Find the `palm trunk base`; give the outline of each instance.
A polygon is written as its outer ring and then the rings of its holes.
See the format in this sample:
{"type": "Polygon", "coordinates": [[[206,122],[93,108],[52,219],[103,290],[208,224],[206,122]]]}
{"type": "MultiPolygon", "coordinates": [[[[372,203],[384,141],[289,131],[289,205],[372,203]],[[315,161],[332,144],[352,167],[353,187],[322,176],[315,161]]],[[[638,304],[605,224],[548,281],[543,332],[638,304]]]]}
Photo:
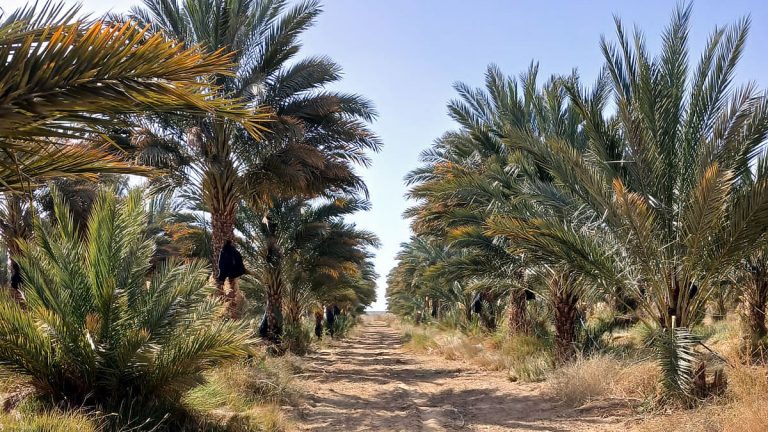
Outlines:
{"type": "Polygon", "coordinates": [[[521,289],[517,290],[513,290],[510,294],[507,313],[509,335],[530,335],[533,331],[533,325],[527,310],[527,300],[525,291],[521,289]]]}
{"type": "Polygon", "coordinates": [[[216,282],[216,296],[226,305],[225,312],[227,318],[232,319],[238,319],[242,318],[245,307],[245,298],[243,294],[239,289],[237,279],[227,279],[224,283],[216,282]]]}
{"type": "Polygon", "coordinates": [[[577,307],[577,300],[572,297],[568,296],[559,299],[555,305],[555,359],[558,364],[564,364],[572,360],[576,354],[576,329],[577,307]]]}
{"type": "Polygon", "coordinates": [[[742,357],[747,363],[757,362],[764,362],[768,353],[768,328],[766,325],[766,315],[768,303],[768,281],[760,274],[754,274],[752,283],[745,290],[742,297],[742,303],[740,311],[742,326],[742,340],[740,348],[740,353],[742,357]]]}

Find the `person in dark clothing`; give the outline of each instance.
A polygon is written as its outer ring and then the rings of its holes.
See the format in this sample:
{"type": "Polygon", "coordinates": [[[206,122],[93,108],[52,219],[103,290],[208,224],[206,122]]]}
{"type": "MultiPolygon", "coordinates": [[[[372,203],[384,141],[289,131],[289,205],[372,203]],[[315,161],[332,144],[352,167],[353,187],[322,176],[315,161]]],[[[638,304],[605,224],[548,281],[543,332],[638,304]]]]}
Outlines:
{"type": "Polygon", "coordinates": [[[335,306],[326,306],[325,311],[326,324],[327,330],[331,337],[333,338],[335,330],[334,326],[335,322],[335,306]]]}
{"type": "Polygon", "coordinates": [[[334,316],[337,316],[341,314],[341,312],[340,308],[336,305],[334,303],[333,310],[334,316]]]}
{"type": "Polygon", "coordinates": [[[240,253],[235,247],[232,240],[227,240],[221,251],[218,262],[218,269],[219,271],[217,279],[218,283],[223,283],[228,277],[231,281],[247,273],[247,271],[244,266],[242,255],[240,253]]]}

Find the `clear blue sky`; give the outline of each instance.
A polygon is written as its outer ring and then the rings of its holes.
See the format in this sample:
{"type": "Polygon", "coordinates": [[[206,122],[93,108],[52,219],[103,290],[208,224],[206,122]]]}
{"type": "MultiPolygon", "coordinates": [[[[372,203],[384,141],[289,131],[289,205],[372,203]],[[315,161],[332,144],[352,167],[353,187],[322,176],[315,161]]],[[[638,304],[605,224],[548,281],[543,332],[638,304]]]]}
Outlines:
{"type": "MultiPolygon", "coordinates": [[[[376,269],[380,273],[379,298],[373,309],[384,309],[384,278],[393,265],[398,246],[409,237],[408,223],[400,216],[408,205],[404,198],[403,176],[417,165],[418,154],[445,131],[455,127],[446,114],[446,103],[455,96],[451,86],[456,80],[481,86],[487,64],[496,63],[508,74],[519,74],[533,60],[539,61],[542,77],[577,69],[586,83],[593,80],[602,63],[598,43],[601,33],[613,37],[613,14],[620,15],[626,24],[637,24],[646,34],[651,49],[656,53],[661,32],[676,4],[672,1],[656,0],[625,2],[608,1],[454,0],[327,0],[318,24],[304,36],[304,55],[326,54],[344,66],[345,78],[336,89],[363,94],[374,101],[380,116],[373,128],[383,138],[384,150],[373,158],[374,166],[364,172],[371,194],[373,210],[355,218],[358,224],[377,233],[384,243],[376,258],[376,269]]],[[[752,27],[745,54],[738,70],[737,81],[756,81],[763,89],[768,88],[768,5],[764,0],[710,0],[694,2],[691,57],[697,59],[707,37],[715,26],[729,24],[749,13],[752,17],[752,27]]],[[[85,0],[83,9],[96,12],[125,10],[133,2],[112,0],[85,0]]],[[[2,0],[3,7],[13,8],[25,2],[21,0],[2,0]]]]}

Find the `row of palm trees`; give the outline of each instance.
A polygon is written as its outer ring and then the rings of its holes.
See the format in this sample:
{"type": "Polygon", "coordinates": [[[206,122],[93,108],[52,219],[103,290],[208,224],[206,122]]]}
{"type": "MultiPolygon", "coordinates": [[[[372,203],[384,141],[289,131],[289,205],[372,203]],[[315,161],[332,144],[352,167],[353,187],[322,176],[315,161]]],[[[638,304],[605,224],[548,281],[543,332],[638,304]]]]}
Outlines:
{"type": "Polygon", "coordinates": [[[202,381],[204,372],[220,362],[241,358],[253,348],[257,326],[239,318],[264,316],[264,336],[284,350],[284,336],[310,334],[302,319],[323,306],[355,316],[376,299],[371,250],[379,244],[376,236],[346,221],[347,216],[369,209],[366,186],[355,168],[370,164],[369,153],[379,151],[382,142],[368,127],[376,114],[371,102],[360,96],[325,89],[341,79],[341,67],[326,57],[298,58],[302,33],[313,25],[322,9],[316,0],[290,4],[282,0],[184,1],[147,0],[124,16],[112,15],[94,20],[80,17],[79,8],[46,2],[0,16],[0,190],[0,230],[10,286],[0,297],[0,368],[24,376],[38,393],[56,404],[92,407],[118,413],[118,423],[149,419],[156,425],[183,408],[184,393],[202,381]],[[219,259],[226,244],[242,252],[246,273],[243,278],[218,278],[219,259]],[[148,177],[147,185],[137,189],[126,174],[148,177]]]}
{"type": "Polygon", "coordinates": [[[690,64],[688,49],[691,5],[678,7],[664,32],[660,54],[652,56],[639,29],[630,35],[621,21],[616,19],[616,41],[600,40],[605,65],[593,86],[585,88],[576,73],[555,76],[540,85],[536,63],[518,77],[507,77],[494,65],[488,69],[483,90],[457,84],[458,99],[450,103],[449,112],[460,128],[443,136],[421,156],[423,165],[408,175],[409,195],[418,202],[409,210],[414,236],[398,254],[399,263],[387,278],[390,309],[406,315],[438,302],[442,311],[465,310],[473,291],[489,305],[504,297],[511,333],[533,332],[534,324],[526,306],[533,290],[551,306],[555,358],[564,363],[576,356],[578,325],[591,303],[602,300],[612,304],[617,315],[629,315],[657,329],[660,351],[665,387],[675,394],[691,395],[696,358],[690,328],[701,322],[712,298],[721,292],[743,302],[747,357],[761,350],[765,343],[766,282],[763,269],[768,223],[768,164],[763,152],[768,132],[768,98],[751,83],[736,87],[734,74],[750,28],[749,18],[713,31],[697,64],[690,64]]]}

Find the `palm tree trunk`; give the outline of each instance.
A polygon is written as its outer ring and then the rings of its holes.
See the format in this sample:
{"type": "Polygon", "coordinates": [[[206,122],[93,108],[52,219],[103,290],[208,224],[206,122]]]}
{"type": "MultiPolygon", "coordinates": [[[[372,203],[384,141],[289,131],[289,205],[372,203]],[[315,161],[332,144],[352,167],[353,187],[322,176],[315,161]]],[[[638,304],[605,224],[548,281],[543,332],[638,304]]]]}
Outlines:
{"type": "Polygon", "coordinates": [[[439,319],[439,310],[440,308],[439,299],[432,299],[431,304],[431,309],[432,307],[431,314],[432,318],[437,319],[439,319]]]}
{"type": "Polygon", "coordinates": [[[21,286],[21,279],[20,268],[18,264],[18,259],[23,257],[23,251],[19,245],[19,241],[28,239],[31,233],[31,224],[32,226],[31,214],[28,210],[29,206],[27,203],[31,196],[4,193],[4,205],[3,218],[0,222],[0,233],[7,249],[8,259],[8,268],[10,280],[11,294],[15,300],[21,302],[23,298],[20,290],[21,286]]]}
{"type": "Polygon", "coordinates": [[[472,322],[472,308],[471,306],[472,302],[472,298],[471,296],[467,297],[465,293],[465,297],[463,302],[466,322],[468,324],[472,322]]]}
{"type": "Polygon", "coordinates": [[[527,309],[527,302],[525,290],[521,288],[513,288],[509,295],[507,311],[509,335],[525,334],[526,335],[532,333],[532,324],[527,309]]]}
{"type": "Polygon", "coordinates": [[[290,292],[285,305],[285,321],[287,326],[299,326],[301,323],[301,317],[303,310],[301,302],[294,290],[289,290],[290,292]]]}
{"type": "MultiPolygon", "coordinates": [[[[21,292],[21,276],[20,269],[19,265],[15,259],[9,257],[8,261],[9,263],[10,283],[11,295],[16,302],[20,303],[24,301],[24,298],[21,292]]],[[[9,256],[18,256],[16,255],[11,255],[9,251],[9,256]]]]}
{"type": "Polygon", "coordinates": [[[211,214],[212,246],[211,257],[212,271],[214,278],[217,282],[217,290],[219,295],[228,305],[228,310],[236,310],[238,305],[231,304],[235,299],[245,299],[238,291],[237,281],[231,281],[231,292],[225,293],[223,283],[218,282],[219,273],[218,262],[222,249],[227,241],[234,241],[235,214],[240,197],[237,186],[238,173],[231,158],[230,137],[225,122],[217,121],[212,124],[210,135],[202,133],[202,128],[193,128],[189,130],[189,140],[196,143],[204,162],[201,192],[203,200],[211,214]]]}
{"type": "Polygon", "coordinates": [[[768,301],[768,275],[761,269],[753,267],[753,271],[750,272],[751,279],[742,296],[742,314],[743,338],[741,349],[743,357],[748,360],[760,357],[765,349],[765,339],[768,334],[768,329],[766,326],[766,308],[768,301]]]}
{"type": "Polygon", "coordinates": [[[217,294],[226,305],[227,314],[229,318],[234,319],[238,318],[244,302],[244,297],[239,290],[239,285],[237,279],[231,280],[226,284],[218,279],[219,274],[218,261],[223,247],[228,240],[234,241],[234,229],[235,217],[233,212],[225,211],[216,211],[212,209],[211,219],[212,233],[212,253],[211,260],[214,279],[216,280],[217,294]]]}
{"type": "Polygon", "coordinates": [[[212,248],[211,263],[213,270],[213,274],[214,278],[218,278],[219,273],[218,262],[222,249],[227,240],[231,240],[234,241],[234,229],[235,219],[234,214],[228,214],[225,212],[221,212],[212,210],[211,218],[212,232],[212,248]]]}
{"type": "Polygon", "coordinates": [[[266,287],[267,289],[267,303],[266,307],[267,319],[267,330],[266,339],[274,343],[279,343],[282,335],[282,282],[280,281],[281,273],[279,269],[271,269],[267,272],[271,273],[269,282],[266,287]]]}
{"type": "Polygon", "coordinates": [[[282,315],[283,286],[282,263],[282,255],[279,249],[276,238],[271,237],[267,239],[267,246],[265,258],[266,264],[265,272],[266,276],[264,283],[267,294],[267,303],[266,307],[267,321],[267,326],[266,339],[274,343],[279,343],[282,335],[283,313],[282,315]]]}
{"type": "Polygon", "coordinates": [[[558,364],[563,364],[573,359],[576,353],[576,326],[578,297],[574,290],[573,282],[569,276],[561,273],[554,276],[550,282],[550,294],[552,298],[554,310],[555,344],[555,359],[558,364]]]}

